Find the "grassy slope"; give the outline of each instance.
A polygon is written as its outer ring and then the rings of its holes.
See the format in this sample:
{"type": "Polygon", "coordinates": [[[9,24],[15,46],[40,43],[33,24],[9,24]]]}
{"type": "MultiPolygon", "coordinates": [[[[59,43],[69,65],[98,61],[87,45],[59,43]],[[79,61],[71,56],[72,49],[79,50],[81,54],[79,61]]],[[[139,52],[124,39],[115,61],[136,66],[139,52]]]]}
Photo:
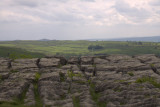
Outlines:
{"type": "Polygon", "coordinates": [[[30,58],[41,57],[46,56],[44,54],[35,52],[30,52],[23,49],[11,47],[8,47],[0,46],[0,57],[9,57],[14,59],[19,58],[30,58]]]}
{"type": "Polygon", "coordinates": [[[151,43],[143,42],[143,44],[142,45],[137,42],[118,42],[100,41],[11,41],[9,42],[0,42],[0,46],[13,47],[21,48],[27,50],[27,51],[36,52],[42,53],[55,55],[56,53],[59,54],[63,54],[64,56],[77,55],[84,55],[101,54],[126,54],[130,55],[141,54],[152,54],[150,53],[159,54],[160,52],[160,44],[158,43],[151,43]],[[100,45],[104,47],[104,49],[100,50],[93,51],[89,51],[88,48],[89,45],[100,45]]]}

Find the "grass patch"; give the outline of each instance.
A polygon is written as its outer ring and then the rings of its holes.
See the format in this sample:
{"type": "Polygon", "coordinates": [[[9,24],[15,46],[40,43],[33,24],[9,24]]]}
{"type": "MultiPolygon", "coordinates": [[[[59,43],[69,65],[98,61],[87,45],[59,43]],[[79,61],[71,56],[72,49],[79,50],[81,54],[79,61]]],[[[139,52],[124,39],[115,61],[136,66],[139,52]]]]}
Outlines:
{"type": "Polygon", "coordinates": [[[57,67],[57,68],[61,68],[62,66],[60,63],[57,67]]]}
{"type": "Polygon", "coordinates": [[[67,72],[67,76],[72,79],[73,79],[74,73],[72,71],[68,70],[67,72]]]}
{"type": "Polygon", "coordinates": [[[80,107],[80,101],[79,97],[72,96],[74,97],[72,97],[74,107],[80,107]]]}
{"type": "Polygon", "coordinates": [[[67,72],[67,76],[71,78],[71,80],[74,76],[77,77],[82,77],[82,74],[80,73],[76,74],[69,70],[67,72]]]}
{"type": "Polygon", "coordinates": [[[41,74],[36,72],[35,77],[35,79],[33,83],[34,89],[35,100],[36,102],[35,107],[43,107],[43,105],[38,91],[38,81],[41,75],[41,74]]]}
{"type": "Polygon", "coordinates": [[[113,82],[121,82],[119,83],[123,82],[126,82],[128,80],[116,80],[113,82]]]}
{"type": "Polygon", "coordinates": [[[112,90],[116,92],[121,92],[123,90],[119,87],[116,88],[112,90]]]}
{"type": "Polygon", "coordinates": [[[2,80],[2,75],[0,75],[0,83],[2,80]]]}
{"type": "Polygon", "coordinates": [[[92,82],[90,85],[90,89],[89,90],[92,97],[92,100],[95,101],[98,107],[106,107],[106,103],[104,102],[99,102],[98,100],[100,96],[100,94],[96,92],[95,91],[95,86],[92,82]]]}
{"type": "Polygon", "coordinates": [[[72,81],[75,83],[84,84],[88,83],[89,82],[83,81],[72,81]]]}
{"type": "Polygon", "coordinates": [[[137,83],[142,83],[149,82],[150,83],[157,88],[160,88],[160,83],[157,82],[155,78],[147,76],[143,76],[145,77],[139,78],[134,82],[137,83]]]}
{"type": "Polygon", "coordinates": [[[133,72],[128,72],[128,75],[133,76],[134,76],[133,72]]]}
{"type": "Polygon", "coordinates": [[[1,42],[0,40],[0,56],[2,57],[6,57],[10,56],[7,54],[10,53],[12,58],[31,57],[41,57],[46,56],[43,54],[52,55],[64,55],[66,58],[71,56],[96,55],[116,54],[136,55],[139,54],[154,54],[159,55],[160,51],[160,43],[146,42],[142,42],[142,44],[139,44],[139,42],[127,42],[107,41],[86,41],[82,40],[76,41],[64,41],[55,40],[51,41],[11,41],[1,42]],[[102,46],[103,48],[103,49],[91,51],[87,48],[90,46],[102,46]],[[13,57],[12,55],[13,53],[13,57]]]}
{"type": "Polygon", "coordinates": [[[28,107],[22,104],[17,103],[19,102],[13,102],[15,101],[12,102],[0,101],[0,107],[28,107]]]}
{"type": "Polygon", "coordinates": [[[36,72],[35,75],[35,81],[37,82],[39,79],[41,75],[40,73],[36,72]]]}
{"type": "Polygon", "coordinates": [[[61,72],[59,72],[60,80],[61,82],[65,82],[66,78],[65,79],[65,74],[61,72]]]}
{"type": "Polygon", "coordinates": [[[17,70],[12,70],[9,72],[14,73],[20,72],[17,70]]]}

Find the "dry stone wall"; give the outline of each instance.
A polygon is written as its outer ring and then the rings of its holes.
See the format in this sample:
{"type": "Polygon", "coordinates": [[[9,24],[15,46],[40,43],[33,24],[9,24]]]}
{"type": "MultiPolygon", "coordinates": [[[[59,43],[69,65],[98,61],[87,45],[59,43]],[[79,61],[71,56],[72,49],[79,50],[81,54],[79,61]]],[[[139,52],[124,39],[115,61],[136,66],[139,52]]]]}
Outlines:
{"type": "Polygon", "coordinates": [[[19,59],[13,60],[5,58],[0,58],[0,107],[12,106],[37,107],[137,107],[160,107],[160,58],[159,58],[152,54],[147,54],[145,55],[130,56],[124,55],[114,55],[94,57],[90,56],[91,57],[85,56],[80,58],[72,57],[67,60],[63,57],[59,57],[51,56],[39,59],[38,58],[30,59],[19,59]]]}

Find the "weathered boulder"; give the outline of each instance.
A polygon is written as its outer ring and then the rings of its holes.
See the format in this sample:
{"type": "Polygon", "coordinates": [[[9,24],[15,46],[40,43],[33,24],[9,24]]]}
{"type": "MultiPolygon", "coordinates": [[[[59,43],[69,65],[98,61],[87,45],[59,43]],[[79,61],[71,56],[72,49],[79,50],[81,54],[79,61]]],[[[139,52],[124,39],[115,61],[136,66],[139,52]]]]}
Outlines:
{"type": "Polygon", "coordinates": [[[35,73],[26,73],[19,72],[15,73],[11,73],[8,78],[10,80],[14,80],[12,81],[17,80],[23,80],[34,81],[35,77],[35,73]]]}
{"type": "Polygon", "coordinates": [[[80,59],[77,57],[71,57],[69,58],[67,63],[70,64],[80,64],[80,59]]]}
{"type": "Polygon", "coordinates": [[[60,56],[46,56],[45,58],[51,59],[49,58],[55,58],[60,60],[60,64],[63,65],[64,65],[68,62],[67,61],[64,57],[60,56]]]}
{"type": "Polygon", "coordinates": [[[48,80],[53,81],[60,81],[60,77],[58,72],[53,72],[51,73],[43,73],[40,78],[39,80],[42,81],[50,81],[48,80]]]}
{"type": "Polygon", "coordinates": [[[95,70],[95,66],[91,65],[81,65],[80,67],[81,71],[93,73],[92,72],[96,71],[95,70]]]}
{"type": "Polygon", "coordinates": [[[0,72],[8,72],[10,67],[11,67],[10,62],[12,61],[10,59],[4,58],[0,58],[0,72]]]}
{"type": "Polygon", "coordinates": [[[104,58],[105,59],[99,58],[94,58],[94,64],[106,64],[110,62],[104,58]]]}
{"type": "Polygon", "coordinates": [[[80,70],[78,66],[76,65],[72,65],[68,64],[70,65],[65,65],[60,68],[64,70],[69,70],[76,71],[80,70]]]}
{"type": "Polygon", "coordinates": [[[30,82],[26,80],[20,80],[22,81],[18,80],[11,80],[13,81],[8,80],[6,81],[4,81],[0,83],[0,101],[13,101],[15,97],[16,98],[20,98],[19,97],[22,93],[29,85],[30,82]]]}
{"type": "Polygon", "coordinates": [[[86,65],[84,64],[88,65],[92,65],[93,63],[93,57],[88,57],[84,56],[80,58],[81,64],[83,64],[86,65]]]}
{"type": "Polygon", "coordinates": [[[143,63],[152,63],[150,64],[154,63],[152,64],[156,63],[159,63],[160,59],[158,58],[153,54],[147,54],[143,55],[135,55],[134,58],[139,60],[143,63]]]}
{"type": "Polygon", "coordinates": [[[54,58],[41,58],[39,64],[40,67],[58,67],[56,66],[60,65],[60,59],[54,58]]]}
{"type": "Polygon", "coordinates": [[[50,67],[56,67],[60,66],[61,62],[61,60],[57,58],[41,58],[39,64],[40,69],[41,68],[50,67]]]}
{"type": "Polygon", "coordinates": [[[17,59],[12,62],[11,63],[12,69],[15,70],[20,70],[27,69],[38,68],[37,63],[38,59],[36,58],[32,58],[34,59],[17,59]]]}
{"type": "Polygon", "coordinates": [[[114,63],[118,62],[122,60],[128,60],[132,59],[132,57],[127,55],[111,55],[105,58],[111,62],[115,62],[114,63]]]}

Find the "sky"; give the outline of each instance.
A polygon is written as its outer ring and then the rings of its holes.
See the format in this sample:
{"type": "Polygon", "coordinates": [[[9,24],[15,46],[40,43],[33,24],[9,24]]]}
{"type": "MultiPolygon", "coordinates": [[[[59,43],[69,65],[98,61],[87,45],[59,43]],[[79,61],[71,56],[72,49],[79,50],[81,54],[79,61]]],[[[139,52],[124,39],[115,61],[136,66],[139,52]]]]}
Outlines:
{"type": "Polygon", "coordinates": [[[0,5],[0,40],[36,40],[40,39],[63,40],[71,40],[104,38],[107,39],[112,38],[135,37],[156,36],[160,36],[160,0],[1,0],[0,5]]]}

